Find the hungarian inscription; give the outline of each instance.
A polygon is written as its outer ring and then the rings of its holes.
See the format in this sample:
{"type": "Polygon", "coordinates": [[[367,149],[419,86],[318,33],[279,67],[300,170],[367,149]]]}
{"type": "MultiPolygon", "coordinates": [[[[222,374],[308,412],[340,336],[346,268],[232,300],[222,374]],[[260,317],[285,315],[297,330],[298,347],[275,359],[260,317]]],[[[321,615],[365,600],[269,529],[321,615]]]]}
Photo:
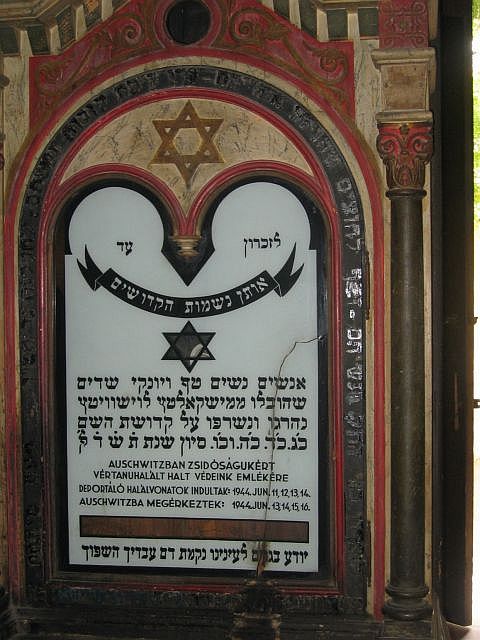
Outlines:
{"type": "Polygon", "coordinates": [[[144,196],[123,187],[105,187],[84,198],[69,222],[65,267],[69,517],[69,558],[71,564],[202,569],[254,570],[259,563],[271,571],[311,572],[318,570],[319,501],[329,499],[318,495],[319,453],[319,349],[327,340],[317,316],[318,262],[327,260],[324,253],[311,249],[311,224],[303,204],[288,188],[264,181],[243,185],[227,194],[214,213],[211,238],[216,250],[187,286],[161,252],[164,231],[159,213],[144,196]]]}
{"type": "MultiPolygon", "coordinates": [[[[22,417],[25,548],[25,578],[30,600],[43,602],[47,572],[42,542],[49,521],[42,508],[46,489],[44,464],[48,462],[43,438],[39,391],[41,384],[39,365],[39,300],[31,292],[35,290],[37,279],[39,227],[39,203],[43,203],[49,182],[54,176],[60,161],[80,136],[118,107],[149,93],[177,87],[194,87],[201,91],[212,88],[246,97],[284,121],[308,144],[324,169],[339,216],[339,246],[341,250],[340,281],[332,284],[341,287],[339,324],[341,333],[340,384],[343,400],[339,415],[341,434],[336,457],[323,445],[318,447],[321,505],[328,493],[331,474],[340,465],[347,507],[336,514],[344,529],[343,563],[349,596],[321,598],[302,596],[302,607],[316,613],[359,613],[365,605],[365,553],[363,544],[365,485],[365,339],[364,322],[368,301],[365,276],[364,214],[358,189],[347,162],[333,138],[314,115],[292,97],[264,81],[236,71],[204,66],[182,66],[148,71],[133,77],[129,77],[93,96],[70,117],[51,139],[40,155],[26,187],[19,227],[19,316],[23,334],[19,346],[21,357],[21,407],[22,417]]],[[[247,225],[241,233],[243,245],[242,260],[251,253],[269,255],[263,239],[275,239],[277,230],[282,244],[291,250],[290,235],[283,235],[281,227],[255,231],[247,225]]],[[[84,544],[96,544],[94,555],[100,554],[101,545],[128,546],[131,536],[122,541],[116,536],[85,539],[78,522],[70,526],[70,549],[62,553],[62,562],[76,561],[72,554],[84,544]]],[[[113,260],[101,261],[90,241],[71,254],[84,264],[85,245],[103,272],[113,267],[130,281],[157,291],[158,280],[149,283],[140,273],[131,274],[113,260]]],[[[137,244],[134,235],[120,226],[112,241],[118,254],[129,260],[145,250],[146,243],[137,244]]],[[[59,432],[68,427],[68,474],[73,474],[71,466],[80,464],[75,416],[68,420],[62,415],[58,423],[59,432]]],[[[76,400],[76,376],[95,376],[97,365],[93,358],[76,372],[68,372],[69,394],[76,400]]],[[[57,347],[63,357],[63,284],[63,274],[57,276],[57,289],[61,289],[57,302],[59,335],[57,347]]],[[[320,544],[335,535],[328,509],[318,518],[320,544]]],[[[166,592],[168,605],[197,607],[198,600],[183,593],[166,592]]],[[[57,604],[77,602],[80,593],[67,588],[48,596],[57,604]]],[[[321,575],[333,578],[335,557],[330,559],[326,544],[320,563],[321,575]]],[[[325,334],[327,315],[318,295],[318,336],[325,334]]],[[[319,394],[319,434],[326,434],[328,418],[321,416],[322,406],[328,417],[328,407],[319,394]]],[[[115,354],[100,375],[119,375],[115,354]]],[[[53,383],[61,398],[65,371],[60,367],[53,383]]],[[[70,512],[77,509],[78,494],[68,501],[69,520],[74,520],[70,512]]],[[[130,591],[115,593],[116,600],[129,604],[130,591]]],[[[285,596],[283,601],[298,610],[297,596],[285,596]]],[[[82,561],[79,566],[108,563],[98,555],[96,560],[82,561]]],[[[246,280],[229,278],[222,291],[246,280]]],[[[184,321],[161,333],[180,333],[184,321]]],[[[208,346],[217,355],[214,348],[219,336],[217,332],[208,346]]],[[[155,592],[150,602],[157,606],[161,593],[155,592]]],[[[103,292],[95,292],[97,306],[102,302],[103,292]]],[[[164,559],[155,561],[156,568],[166,566],[164,559]]],[[[215,333],[211,326],[200,329],[204,333],[215,333]]],[[[64,321],[75,312],[75,308],[69,308],[64,321]]],[[[82,276],[82,287],[93,293],[82,276]]],[[[207,362],[195,365],[195,375],[207,362]]],[[[179,375],[189,375],[182,363],[179,375]]],[[[281,265],[272,265],[271,273],[275,274],[281,265]]],[[[300,280],[283,302],[302,284],[300,280]]],[[[125,342],[119,352],[126,358],[125,342]]],[[[163,280],[158,290],[166,291],[163,280]]],[[[72,349],[70,332],[67,348],[72,349]]],[[[62,456],[63,443],[56,452],[62,456]]],[[[69,491],[75,483],[68,479],[69,491]]],[[[84,590],[81,597],[90,602],[84,590]]],[[[91,227],[97,231],[98,219],[91,227]]],[[[328,376],[325,370],[319,382],[328,376]]],[[[192,295],[186,289],[181,295],[192,295]]],[[[272,210],[270,202],[264,210],[272,210]]],[[[159,253],[156,241],[154,252],[159,253]]]]}

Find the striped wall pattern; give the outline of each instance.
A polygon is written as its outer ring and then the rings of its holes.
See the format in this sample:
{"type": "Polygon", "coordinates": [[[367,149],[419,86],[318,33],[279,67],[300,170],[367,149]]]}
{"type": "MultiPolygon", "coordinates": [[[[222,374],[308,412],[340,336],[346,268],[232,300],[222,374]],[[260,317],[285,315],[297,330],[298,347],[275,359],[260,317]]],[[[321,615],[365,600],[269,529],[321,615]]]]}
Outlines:
{"type": "Polygon", "coordinates": [[[343,39],[378,38],[378,3],[369,1],[361,2],[323,2],[319,0],[261,0],[262,4],[280,15],[296,26],[320,41],[325,41],[343,39]]]}
{"type": "Polygon", "coordinates": [[[81,37],[100,22],[106,19],[121,6],[125,4],[126,0],[78,0],[75,2],[59,3],[59,8],[56,13],[46,14],[34,19],[27,20],[23,18],[0,21],[0,54],[5,56],[16,55],[20,54],[20,42],[21,30],[26,32],[30,46],[33,55],[39,55],[57,53],[66,48],[81,37]]]}
{"type": "MultiPolygon", "coordinates": [[[[371,0],[351,0],[342,3],[338,0],[257,0],[262,4],[307,33],[319,41],[339,40],[378,37],[378,3],[371,0]]],[[[57,53],[66,48],[85,33],[125,4],[127,0],[82,0],[75,3],[63,3],[63,9],[46,20],[38,19],[28,24],[13,24],[0,21],[0,55],[18,55],[20,51],[20,29],[26,31],[33,55],[57,53]]]]}

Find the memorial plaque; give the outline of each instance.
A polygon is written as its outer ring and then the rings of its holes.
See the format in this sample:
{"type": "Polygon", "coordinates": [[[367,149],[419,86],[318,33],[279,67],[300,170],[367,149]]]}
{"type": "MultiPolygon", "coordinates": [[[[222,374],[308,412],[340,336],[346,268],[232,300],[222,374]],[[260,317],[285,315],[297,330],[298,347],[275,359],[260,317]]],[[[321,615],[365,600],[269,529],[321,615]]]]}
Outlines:
{"type": "Polygon", "coordinates": [[[326,277],[328,262],[322,217],[314,204],[285,182],[265,179],[236,186],[219,195],[203,219],[200,240],[189,256],[175,255],[166,213],[133,187],[101,185],[65,213],[57,228],[57,290],[64,290],[64,357],[65,399],[68,548],[66,562],[69,566],[153,568],[159,571],[254,570],[259,566],[274,572],[321,572],[328,563],[332,545],[329,517],[331,496],[328,391],[328,311],[326,277]]]}

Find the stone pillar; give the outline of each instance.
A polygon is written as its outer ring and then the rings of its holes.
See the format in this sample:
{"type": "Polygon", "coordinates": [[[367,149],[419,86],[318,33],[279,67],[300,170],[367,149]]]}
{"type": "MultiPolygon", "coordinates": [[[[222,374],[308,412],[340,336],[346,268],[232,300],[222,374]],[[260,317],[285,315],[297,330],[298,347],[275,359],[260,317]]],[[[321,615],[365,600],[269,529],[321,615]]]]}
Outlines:
{"type": "Polygon", "coordinates": [[[391,270],[390,275],[391,343],[391,478],[390,575],[386,590],[388,597],[384,606],[384,614],[399,620],[418,620],[431,613],[425,576],[425,386],[423,212],[425,169],[432,155],[432,115],[429,110],[429,95],[433,88],[434,68],[434,51],[428,47],[428,17],[426,0],[393,0],[379,5],[380,49],[372,53],[373,61],[381,73],[382,111],[376,115],[379,132],[376,148],[386,167],[386,194],[390,201],[391,217],[391,270]]]}
{"type": "Polygon", "coordinates": [[[384,606],[384,612],[394,618],[404,620],[417,620],[430,613],[430,606],[425,599],[429,589],[425,586],[424,568],[425,554],[425,420],[424,311],[423,238],[422,203],[425,165],[431,157],[432,145],[431,125],[427,123],[389,123],[379,125],[378,150],[387,168],[388,197],[391,201],[391,458],[391,543],[390,578],[386,590],[390,598],[384,606]]]}

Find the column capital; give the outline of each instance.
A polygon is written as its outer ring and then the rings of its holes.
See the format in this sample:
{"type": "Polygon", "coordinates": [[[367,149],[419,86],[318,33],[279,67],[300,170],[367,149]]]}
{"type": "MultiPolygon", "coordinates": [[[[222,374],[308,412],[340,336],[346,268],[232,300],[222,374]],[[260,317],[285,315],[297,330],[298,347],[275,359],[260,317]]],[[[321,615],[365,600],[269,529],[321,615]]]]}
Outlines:
{"type": "Polygon", "coordinates": [[[379,132],[377,139],[377,150],[386,167],[387,184],[389,189],[387,195],[391,197],[407,193],[417,192],[423,196],[423,190],[425,179],[425,165],[430,161],[433,150],[432,122],[399,123],[386,122],[378,124],[379,132]]]}

